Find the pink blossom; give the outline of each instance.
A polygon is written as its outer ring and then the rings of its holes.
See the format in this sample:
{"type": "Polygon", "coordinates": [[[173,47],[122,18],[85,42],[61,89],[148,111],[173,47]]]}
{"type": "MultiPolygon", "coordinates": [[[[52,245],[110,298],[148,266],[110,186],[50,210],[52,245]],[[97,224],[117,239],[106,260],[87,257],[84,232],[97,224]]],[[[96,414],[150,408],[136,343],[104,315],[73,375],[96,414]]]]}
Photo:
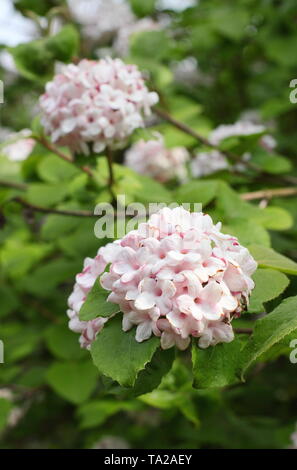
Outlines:
{"type": "Polygon", "coordinates": [[[100,274],[100,283],[109,293],[107,301],[118,304],[123,316],[123,330],[127,331],[136,326],[136,341],[140,342],[148,339],[152,334],[161,337],[161,348],[166,349],[175,345],[180,349],[184,349],[189,345],[191,337],[199,338],[199,347],[204,348],[222,342],[231,342],[234,336],[231,324],[232,317],[240,314],[254,286],[251,276],[255,271],[257,264],[246,248],[242,247],[236,238],[222,233],[220,224],[215,225],[210,217],[202,213],[192,213],[179,207],[173,209],[165,208],[150,217],[147,223],[140,224],[137,230],[132,231],[121,239],[100,248],[94,260],[87,257],[82,274],[77,275],[73,292],[69,298],[69,307],[70,329],[82,333],[81,346],[88,347],[105,323],[106,319],[99,318],[90,322],[81,322],[78,317],[79,311],[85,300],[87,294],[100,274]],[[103,273],[108,264],[110,269],[103,273]]]}
{"type": "Polygon", "coordinates": [[[138,173],[147,175],[161,182],[165,182],[175,177],[181,181],[185,181],[187,177],[187,173],[185,165],[189,158],[189,155],[187,151],[184,147],[178,147],[167,149],[161,136],[157,134],[157,139],[147,141],[141,140],[134,144],[125,154],[125,164],[138,173]]]}
{"type": "Polygon", "coordinates": [[[108,58],[97,61],[83,60],[77,65],[71,64],[64,67],[62,72],[55,76],[52,82],[47,83],[45,92],[40,99],[40,105],[42,112],[42,123],[47,134],[51,137],[52,141],[59,145],[68,146],[72,151],[83,153],[87,155],[92,151],[99,154],[107,146],[115,146],[120,144],[138,128],[144,126],[144,115],[149,115],[152,107],[158,100],[158,95],[154,92],[149,92],[136,65],[125,65],[120,59],[112,59],[108,58]]]}

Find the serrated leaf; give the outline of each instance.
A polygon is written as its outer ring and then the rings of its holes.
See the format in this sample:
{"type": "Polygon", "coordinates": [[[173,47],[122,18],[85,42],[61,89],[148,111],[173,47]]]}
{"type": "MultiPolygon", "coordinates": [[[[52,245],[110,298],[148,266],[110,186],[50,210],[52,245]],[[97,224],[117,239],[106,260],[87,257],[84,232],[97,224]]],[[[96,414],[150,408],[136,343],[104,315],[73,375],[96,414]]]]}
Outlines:
{"type": "Polygon", "coordinates": [[[223,387],[234,383],[239,382],[238,373],[240,354],[243,344],[242,338],[236,337],[232,342],[219,344],[213,347],[211,346],[206,349],[200,349],[194,341],[192,348],[193,376],[194,379],[193,386],[198,389],[223,387]]]}
{"type": "Polygon", "coordinates": [[[155,336],[139,344],[135,338],[135,328],[125,333],[122,329],[122,315],[116,315],[116,317],[108,321],[101,332],[93,343],[91,348],[91,352],[94,363],[102,374],[113,379],[124,387],[133,387],[135,383],[138,373],[145,368],[152,358],[159,345],[159,339],[155,336]]]}
{"type": "Polygon", "coordinates": [[[253,334],[252,335],[243,349],[241,355],[241,376],[244,377],[248,369],[264,354],[271,348],[282,340],[293,331],[297,330],[297,296],[284,300],[275,310],[256,322],[253,334]]]}
{"type": "Polygon", "coordinates": [[[264,311],[264,303],[276,298],[287,288],[289,284],[289,280],[287,276],[281,272],[275,270],[269,269],[258,269],[252,277],[255,283],[255,287],[251,295],[248,310],[251,313],[259,313],[264,311]]]}
{"type": "Polygon", "coordinates": [[[268,268],[274,269],[288,274],[297,275],[297,263],[282,255],[270,248],[258,245],[252,245],[248,247],[250,252],[257,262],[259,267],[268,268]]]}

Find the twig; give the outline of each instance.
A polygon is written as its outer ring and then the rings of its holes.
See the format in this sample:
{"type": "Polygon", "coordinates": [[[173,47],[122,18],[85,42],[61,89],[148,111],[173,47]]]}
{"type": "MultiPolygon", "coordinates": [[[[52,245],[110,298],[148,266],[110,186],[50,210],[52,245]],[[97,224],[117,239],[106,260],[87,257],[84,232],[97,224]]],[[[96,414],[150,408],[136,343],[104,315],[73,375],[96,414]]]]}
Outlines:
{"type": "Polygon", "coordinates": [[[198,140],[202,143],[207,146],[214,147],[207,139],[185,124],[179,121],[173,117],[168,113],[166,111],[162,110],[159,108],[155,108],[154,111],[159,117],[169,122],[177,128],[187,134],[193,137],[197,140],[198,140]]]}
{"type": "Polygon", "coordinates": [[[113,156],[110,147],[107,147],[106,150],[107,161],[108,165],[109,177],[108,182],[108,186],[112,199],[115,200],[115,195],[113,191],[114,180],[113,163],[113,156]]]}
{"type": "Polygon", "coordinates": [[[67,216],[82,217],[97,217],[99,216],[90,211],[79,210],[63,210],[51,208],[48,208],[32,204],[25,200],[19,197],[17,197],[12,200],[16,202],[17,202],[31,210],[35,212],[39,212],[47,214],[54,214],[67,216]]]}
{"type": "Polygon", "coordinates": [[[241,194],[242,199],[247,201],[261,199],[270,199],[274,197],[284,197],[297,195],[297,188],[281,188],[279,189],[271,189],[263,190],[252,192],[241,194]]]}
{"type": "Polygon", "coordinates": [[[0,186],[6,187],[14,189],[22,190],[26,190],[27,189],[27,185],[23,183],[19,183],[7,181],[0,180],[0,186]]]}
{"type": "Polygon", "coordinates": [[[203,144],[216,150],[223,154],[231,160],[236,163],[240,162],[247,167],[254,171],[261,172],[261,170],[258,166],[251,162],[247,161],[245,162],[241,161],[239,157],[235,155],[231,152],[227,150],[223,150],[218,146],[214,144],[206,138],[196,131],[191,128],[187,125],[179,121],[173,117],[165,111],[155,107],[154,111],[158,116],[165,120],[169,122],[178,129],[191,136],[203,144]]]}
{"type": "Polygon", "coordinates": [[[251,328],[234,328],[234,332],[238,334],[246,334],[251,335],[253,333],[253,329],[251,328]]]}

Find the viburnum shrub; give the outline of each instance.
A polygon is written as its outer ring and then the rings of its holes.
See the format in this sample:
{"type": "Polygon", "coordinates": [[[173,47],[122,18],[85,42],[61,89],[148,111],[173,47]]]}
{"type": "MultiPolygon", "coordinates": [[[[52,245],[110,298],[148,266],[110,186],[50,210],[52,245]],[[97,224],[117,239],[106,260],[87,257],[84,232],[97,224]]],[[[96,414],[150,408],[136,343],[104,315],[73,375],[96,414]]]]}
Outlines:
{"type": "Polygon", "coordinates": [[[79,320],[79,312],[94,283],[99,282],[104,289],[111,292],[105,300],[119,305],[119,309],[123,312],[122,327],[125,332],[137,325],[135,337],[136,341],[141,342],[149,339],[153,334],[161,338],[161,348],[167,349],[175,345],[182,350],[189,346],[191,336],[199,338],[199,346],[203,348],[223,342],[231,342],[234,337],[231,321],[234,316],[238,317],[247,306],[250,293],[254,286],[251,276],[256,269],[257,264],[246,248],[242,247],[235,237],[220,232],[221,224],[214,225],[210,217],[202,213],[191,213],[181,208],[170,209],[164,208],[156,214],[152,215],[147,223],[140,224],[138,229],[127,234],[122,240],[118,240],[99,249],[97,256],[93,259],[87,258],[82,272],[76,276],[76,284],[69,300],[70,329],[81,333],[80,341],[82,346],[88,347],[102,328],[108,318],[97,318],[85,323],[79,320]],[[98,278],[108,265],[108,271],[98,278]]]}
{"type": "Polygon", "coordinates": [[[197,448],[296,448],[297,345],[297,253],[296,80],[292,71],[296,69],[296,1],[270,2],[199,0],[54,0],[14,0],[18,31],[5,27],[0,36],[0,424],[1,448],[197,448]],[[26,32],[21,30],[22,15],[26,32]]]}
{"type": "Polygon", "coordinates": [[[155,92],[149,92],[136,65],[125,65],[120,59],[108,59],[97,61],[85,59],[76,65],[72,64],[65,66],[62,72],[55,76],[53,81],[47,84],[45,93],[40,99],[40,106],[43,114],[42,121],[45,131],[51,138],[54,143],[70,147],[73,151],[83,153],[87,155],[91,152],[100,153],[107,146],[121,145],[134,130],[144,125],[143,114],[149,115],[151,106],[157,103],[158,97],[155,92]]]}

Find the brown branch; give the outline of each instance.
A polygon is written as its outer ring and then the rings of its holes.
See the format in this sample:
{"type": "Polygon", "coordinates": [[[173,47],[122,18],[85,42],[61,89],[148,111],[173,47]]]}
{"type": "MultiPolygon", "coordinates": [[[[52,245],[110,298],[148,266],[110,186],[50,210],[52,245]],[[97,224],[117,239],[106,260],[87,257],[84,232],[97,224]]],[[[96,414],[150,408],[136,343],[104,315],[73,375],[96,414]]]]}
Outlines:
{"type": "Polygon", "coordinates": [[[114,183],[113,163],[112,151],[111,150],[108,146],[106,149],[108,166],[109,173],[109,177],[108,184],[111,188],[112,187],[114,183]]]}
{"type": "Polygon", "coordinates": [[[113,169],[113,156],[112,151],[110,147],[107,147],[106,150],[106,155],[107,159],[109,176],[108,181],[108,188],[113,202],[114,201],[116,200],[116,198],[115,194],[113,190],[113,186],[115,181],[113,169]]]}
{"type": "Polygon", "coordinates": [[[17,197],[12,200],[19,203],[25,207],[35,212],[39,212],[47,214],[52,214],[68,216],[81,217],[99,217],[90,211],[78,210],[63,210],[51,208],[48,208],[32,204],[25,200],[19,197],[17,197]]]}
{"type": "Polygon", "coordinates": [[[207,146],[214,147],[214,145],[210,143],[208,139],[204,137],[191,128],[185,124],[179,121],[173,117],[168,113],[166,111],[162,110],[159,108],[155,108],[154,111],[160,118],[169,122],[178,129],[187,134],[193,137],[202,143],[207,146]]]}
{"type": "Polygon", "coordinates": [[[271,189],[263,190],[252,192],[241,194],[242,199],[247,201],[261,199],[270,199],[274,197],[284,197],[297,195],[297,188],[281,188],[279,189],[271,189]]]}
{"type": "Polygon", "coordinates": [[[27,185],[23,183],[19,183],[7,181],[0,180],[0,186],[1,186],[9,188],[21,190],[25,190],[27,189],[27,185]]]}
{"type": "Polygon", "coordinates": [[[246,334],[251,335],[253,333],[253,329],[251,328],[234,328],[234,332],[238,334],[246,334]]]}
{"type": "Polygon", "coordinates": [[[241,163],[252,170],[259,172],[261,170],[258,166],[253,163],[248,161],[244,162],[240,160],[240,158],[231,152],[226,150],[223,150],[218,146],[212,143],[206,138],[196,131],[191,128],[187,125],[179,121],[173,117],[165,111],[159,108],[155,108],[154,111],[159,117],[167,121],[177,128],[183,132],[193,137],[200,142],[205,145],[218,151],[234,162],[237,163],[241,163]]]}

